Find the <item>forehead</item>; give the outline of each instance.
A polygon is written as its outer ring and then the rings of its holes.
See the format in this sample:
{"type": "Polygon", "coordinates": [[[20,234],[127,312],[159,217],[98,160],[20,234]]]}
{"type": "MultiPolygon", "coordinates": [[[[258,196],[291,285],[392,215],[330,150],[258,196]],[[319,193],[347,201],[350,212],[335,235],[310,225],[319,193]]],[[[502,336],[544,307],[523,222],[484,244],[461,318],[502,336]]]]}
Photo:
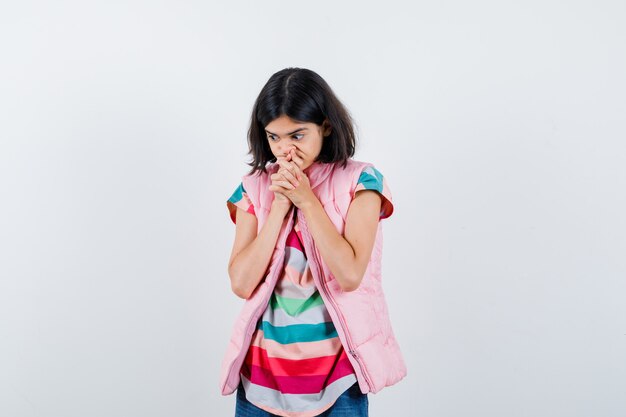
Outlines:
{"type": "Polygon", "coordinates": [[[297,130],[307,130],[312,127],[313,123],[301,122],[296,121],[286,116],[281,116],[268,124],[265,128],[266,132],[280,135],[285,134],[289,134],[297,130]]]}

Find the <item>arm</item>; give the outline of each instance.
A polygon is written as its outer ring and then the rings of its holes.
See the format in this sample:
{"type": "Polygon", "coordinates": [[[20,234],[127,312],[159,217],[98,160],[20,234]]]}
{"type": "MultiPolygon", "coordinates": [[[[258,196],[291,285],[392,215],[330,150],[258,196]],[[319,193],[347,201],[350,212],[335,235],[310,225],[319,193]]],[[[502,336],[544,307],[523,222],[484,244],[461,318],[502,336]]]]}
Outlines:
{"type": "Polygon", "coordinates": [[[344,236],[339,234],[324,210],[320,202],[315,198],[300,207],[320,254],[343,290],[350,291],[357,289],[361,282],[370,259],[376,235],[381,207],[381,197],[375,190],[359,190],[350,204],[347,215],[344,236]]]}
{"type": "Polygon", "coordinates": [[[257,236],[257,221],[256,216],[238,207],[236,214],[236,233],[228,268],[232,291],[240,298],[247,299],[258,285],[266,271],[275,247],[283,221],[290,207],[289,205],[272,203],[269,216],[257,236]]]}

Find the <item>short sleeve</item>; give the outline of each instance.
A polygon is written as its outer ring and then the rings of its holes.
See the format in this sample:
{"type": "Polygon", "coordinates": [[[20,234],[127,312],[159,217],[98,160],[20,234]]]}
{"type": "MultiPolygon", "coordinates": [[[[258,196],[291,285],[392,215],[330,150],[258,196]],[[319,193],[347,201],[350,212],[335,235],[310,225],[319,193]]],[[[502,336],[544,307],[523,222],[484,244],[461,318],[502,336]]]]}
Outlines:
{"type": "Polygon", "coordinates": [[[230,217],[232,222],[236,224],[236,208],[238,207],[251,214],[255,214],[254,207],[247,194],[243,186],[243,183],[240,183],[228,200],[226,202],[230,217]]]}
{"type": "Polygon", "coordinates": [[[376,190],[381,196],[381,210],[379,218],[381,220],[389,217],[393,212],[394,207],[393,206],[391,191],[384,176],[373,166],[369,166],[364,168],[359,177],[354,193],[356,195],[356,191],[367,190],[376,190]]]}

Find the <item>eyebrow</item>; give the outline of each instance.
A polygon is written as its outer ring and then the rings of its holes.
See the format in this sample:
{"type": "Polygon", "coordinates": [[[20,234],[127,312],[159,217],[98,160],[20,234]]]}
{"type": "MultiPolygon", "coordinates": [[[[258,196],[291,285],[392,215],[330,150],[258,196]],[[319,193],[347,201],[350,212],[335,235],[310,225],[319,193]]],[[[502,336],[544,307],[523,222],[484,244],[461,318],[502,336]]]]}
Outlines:
{"type": "MultiPolygon", "coordinates": [[[[287,136],[298,132],[304,130],[308,130],[308,128],[304,127],[302,127],[287,134],[287,136]]],[[[268,133],[273,135],[277,135],[274,133],[268,131],[268,130],[264,130],[268,133]]]]}

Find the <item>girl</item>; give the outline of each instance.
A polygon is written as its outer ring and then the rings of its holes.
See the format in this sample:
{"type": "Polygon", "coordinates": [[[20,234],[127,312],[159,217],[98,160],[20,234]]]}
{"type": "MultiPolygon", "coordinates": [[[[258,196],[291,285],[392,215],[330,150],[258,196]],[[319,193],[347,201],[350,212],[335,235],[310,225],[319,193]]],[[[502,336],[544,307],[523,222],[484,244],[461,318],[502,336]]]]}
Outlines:
{"type": "Polygon", "coordinates": [[[387,306],[381,285],[382,221],[393,213],[391,192],[385,178],[371,163],[354,160],[355,138],[352,119],[326,82],[312,70],[288,68],[274,74],[264,86],[253,107],[248,137],[252,168],[226,202],[230,215],[237,228],[228,268],[232,291],[245,301],[234,328],[222,365],[221,380],[222,395],[230,395],[236,390],[236,416],[368,416],[368,394],[394,384],[406,375],[406,367],[389,321],[387,306]]]}

